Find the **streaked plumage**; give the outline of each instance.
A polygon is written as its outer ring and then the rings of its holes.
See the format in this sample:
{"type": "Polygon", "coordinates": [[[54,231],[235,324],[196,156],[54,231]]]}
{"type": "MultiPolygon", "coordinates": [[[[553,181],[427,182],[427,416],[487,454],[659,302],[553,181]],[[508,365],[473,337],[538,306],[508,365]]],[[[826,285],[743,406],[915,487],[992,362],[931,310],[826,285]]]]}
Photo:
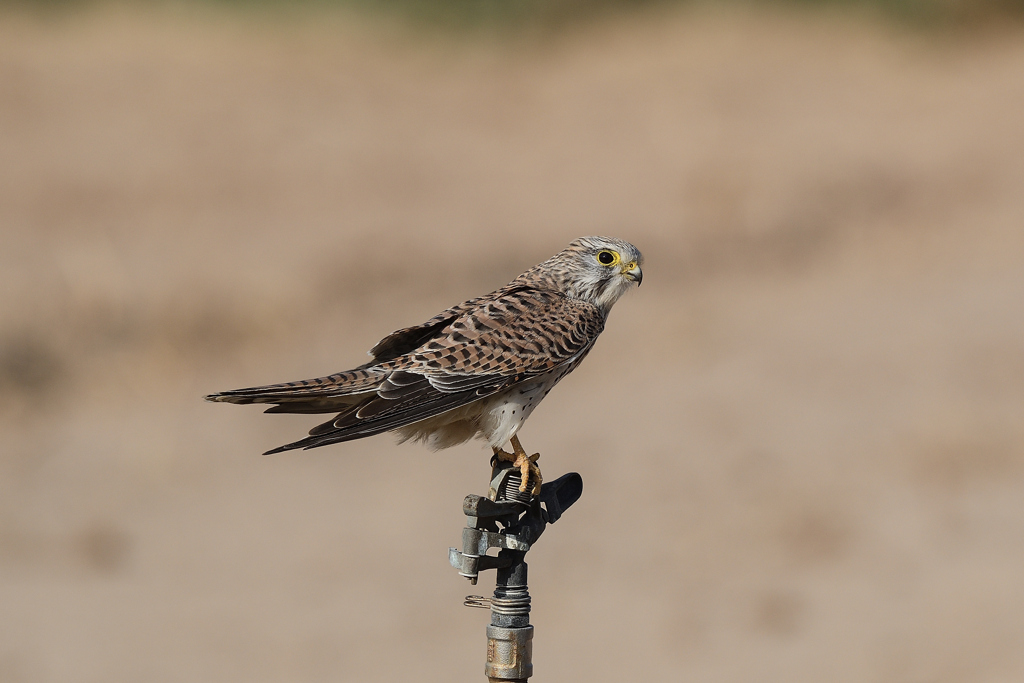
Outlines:
{"type": "Polygon", "coordinates": [[[373,360],[355,369],[319,378],[224,392],[205,397],[214,402],[275,404],[265,412],[296,413],[338,413],[328,421],[311,429],[308,437],[267,452],[274,453],[297,448],[311,448],[396,430],[401,440],[420,439],[433,448],[445,448],[480,436],[497,452],[512,439],[531,412],[556,383],[578,365],[593,346],[615,301],[642,278],[640,252],[628,242],[600,236],[576,239],[562,252],[530,269],[499,290],[454,306],[420,325],[399,330],[382,339],[369,353],[373,360]]]}

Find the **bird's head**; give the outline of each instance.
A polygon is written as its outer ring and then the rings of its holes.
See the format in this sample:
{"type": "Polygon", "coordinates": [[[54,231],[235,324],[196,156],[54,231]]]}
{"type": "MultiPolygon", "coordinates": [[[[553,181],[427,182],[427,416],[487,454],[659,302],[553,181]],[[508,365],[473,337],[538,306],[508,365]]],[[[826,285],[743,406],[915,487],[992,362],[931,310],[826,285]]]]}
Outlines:
{"type": "Polygon", "coordinates": [[[550,268],[560,288],[569,296],[589,302],[607,313],[615,302],[632,286],[641,284],[643,256],[635,246],[620,239],[605,237],[591,236],[576,239],[564,250],[539,266],[550,268]]]}

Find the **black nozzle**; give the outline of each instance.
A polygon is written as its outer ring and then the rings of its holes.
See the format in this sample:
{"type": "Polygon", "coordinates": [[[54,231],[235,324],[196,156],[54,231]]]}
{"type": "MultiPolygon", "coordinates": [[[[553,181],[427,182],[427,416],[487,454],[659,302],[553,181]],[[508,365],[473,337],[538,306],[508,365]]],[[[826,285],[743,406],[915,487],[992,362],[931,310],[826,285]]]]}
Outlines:
{"type": "Polygon", "coordinates": [[[539,497],[545,508],[547,523],[555,523],[564,512],[581,497],[583,490],[583,481],[580,474],[572,472],[564,475],[553,481],[542,485],[539,497]]]}

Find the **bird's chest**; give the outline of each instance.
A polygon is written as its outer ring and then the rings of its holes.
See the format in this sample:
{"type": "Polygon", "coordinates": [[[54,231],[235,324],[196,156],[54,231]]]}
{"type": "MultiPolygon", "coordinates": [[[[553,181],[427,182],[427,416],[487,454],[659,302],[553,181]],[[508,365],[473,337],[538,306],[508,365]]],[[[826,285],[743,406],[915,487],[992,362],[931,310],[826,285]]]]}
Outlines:
{"type": "Polygon", "coordinates": [[[493,437],[491,441],[505,442],[515,434],[540,402],[558,382],[571,371],[571,367],[566,367],[515,387],[495,398],[490,410],[492,429],[488,430],[493,437]]]}

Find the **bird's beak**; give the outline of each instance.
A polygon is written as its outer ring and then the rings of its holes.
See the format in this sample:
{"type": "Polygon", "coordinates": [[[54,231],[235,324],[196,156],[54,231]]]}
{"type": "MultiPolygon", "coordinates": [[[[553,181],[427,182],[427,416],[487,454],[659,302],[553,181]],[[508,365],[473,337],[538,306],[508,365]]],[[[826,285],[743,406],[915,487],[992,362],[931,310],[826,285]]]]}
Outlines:
{"type": "Polygon", "coordinates": [[[624,276],[629,278],[637,283],[638,287],[642,284],[643,275],[641,269],[636,263],[632,263],[625,266],[622,272],[624,276]]]}

